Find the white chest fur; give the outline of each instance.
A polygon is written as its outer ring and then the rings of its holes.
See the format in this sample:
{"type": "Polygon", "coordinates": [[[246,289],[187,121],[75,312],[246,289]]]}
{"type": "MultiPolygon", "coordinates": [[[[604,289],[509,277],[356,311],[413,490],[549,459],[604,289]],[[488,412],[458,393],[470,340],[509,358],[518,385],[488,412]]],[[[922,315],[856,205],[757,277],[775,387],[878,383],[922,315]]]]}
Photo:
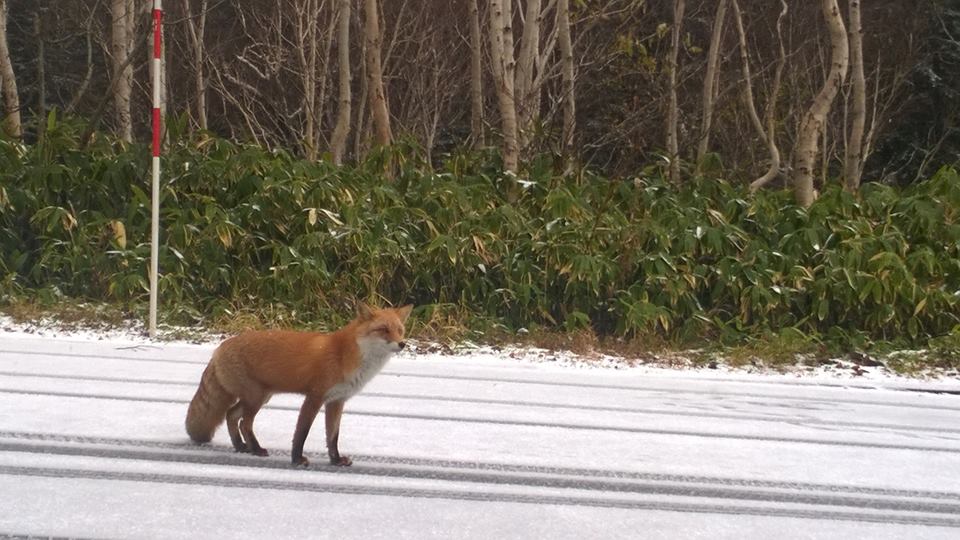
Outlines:
{"type": "Polygon", "coordinates": [[[395,343],[391,343],[379,338],[359,338],[358,343],[361,353],[360,366],[343,382],[336,385],[329,390],[324,398],[324,403],[348,399],[360,391],[383,367],[389,359],[399,348],[395,343]]]}

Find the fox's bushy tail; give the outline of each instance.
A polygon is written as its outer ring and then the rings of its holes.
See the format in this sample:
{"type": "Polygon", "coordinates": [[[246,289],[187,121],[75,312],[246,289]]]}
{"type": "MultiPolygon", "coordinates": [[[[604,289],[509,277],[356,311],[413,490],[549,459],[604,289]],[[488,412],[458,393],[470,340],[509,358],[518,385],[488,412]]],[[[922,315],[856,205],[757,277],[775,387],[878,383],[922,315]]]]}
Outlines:
{"type": "Polygon", "coordinates": [[[219,425],[224,421],[227,410],[236,402],[236,397],[229,393],[217,377],[215,355],[202,374],[200,384],[189,406],[185,423],[187,433],[192,440],[197,443],[205,443],[210,441],[219,425]]]}

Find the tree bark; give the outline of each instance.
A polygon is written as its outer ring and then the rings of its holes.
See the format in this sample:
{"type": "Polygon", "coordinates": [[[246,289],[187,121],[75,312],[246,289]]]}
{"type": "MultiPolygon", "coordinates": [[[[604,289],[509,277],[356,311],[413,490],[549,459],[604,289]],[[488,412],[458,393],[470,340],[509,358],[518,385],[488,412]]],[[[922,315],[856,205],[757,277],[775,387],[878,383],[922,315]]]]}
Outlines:
{"type": "MultiPolygon", "coordinates": [[[[316,139],[319,141],[322,137],[323,120],[326,116],[325,112],[328,101],[328,87],[331,82],[332,77],[328,76],[329,68],[331,64],[331,53],[333,49],[333,43],[336,35],[338,20],[336,13],[336,6],[337,2],[331,2],[331,14],[328,25],[323,35],[323,51],[320,66],[319,84],[317,102],[317,109],[314,115],[316,119],[316,139]]],[[[321,13],[326,8],[326,2],[321,0],[318,6],[318,21],[321,13]]],[[[324,144],[329,144],[329,141],[324,141],[324,144]]]]}
{"type": "Polygon", "coordinates": [[[22,127],[18,89],[14,70],[9,51],[7,33],[7,5],[6,0],[0,0],[0,79],[2,79],[2,90],[6,115],[3,121],[3,128],[7,135],[16,138],[21,138],[23,133],[22,127]]]}
{"type": "Polygon", "coordinates": [[[849,49],[845,27],[837,0],[821,0],[823,15],[829,30],[831,46],[831,66],[825,84],[812,103],[801,124],[796,145],[794,175],[794,189],[797,203],[805,207],[811,206],[816,197],[813,180],[814,168],[818,153],[818,140],[836,96],[846,77],[849,60],[849,49]]]}
{"type": "Polygon", "coordinates": [[[478,0],[469,0],[471,59],[471,138],[475,148],[485,146],[483,118],[482,63],[482,39],[478,4],[478,0]]]}
{"type": "MultiPolygon", "coordinates": [[[[367,42],[364,38],[360,42],[360,57],[364,60],[360,62],[360,91],[357,103],[354,126],[354,160],[361,161],[364,159],[366,152],[369,148],[369,130],[370,110],[368,106],[369,100],[369,77],[367,76],[368,66],[366,59],[367,42]]],[[[356,27],[360,28],[358,12],[356,27]]]]}
{"type": "Polygon", "coordinates": [[[518,169],[519,153],[517,115],[514,86],[514,71],[512,25],[512,0],[491,0],[490,9],[490,21],[491,61],[500,112],[503,141],[502,151],[505,170],[516,173],[518,169]]]}
{"type": "MultiPolygon", "coordinates": [[[[520,40],[520,48],[515,77],[515,89],[518,115],[520,147],[526,148],[532,125],[535,120],[533,113],[535,100],[538,101],[539,94],[534,87],[534,81],[537,56],[539,52],[542,17],[541,6],[541,0],[527,0],[522,34],[520,40]]],[[[513,50],[504,52],[511,54],[513,50]]]]}
{"type": "Polygon", "coordinates": [[[377,144],[385,146],[390,145],[393,139],[383,80],[381,53],[382,38],[379,21],[378,4],[377,0],[365,0],[365,24],[364,31],[366,44],[367,74],[369,81],[370,99],[376,140],[377,144]]]}
{"type": "Polygon", "coordinates": [[[39,141],[43,141],[45,137],[47,109],[46,95],[47,91],[46,84],[46,64],[45,37],[43,32],[42,13],[38,11],[34,16],[34,31],[37,42],[37,82],[38,86],[37,137],[39,141]]]}
{"type": "Polygon", "coordinates": [[[766,109],[767,139],[768,150],[770,154],[770,164],[766,173],[752,182],[750,186],[750,192],[754,193],[779,175],[782,158],[776,140],[776,106],[781,87],[783,71],[786,64],[786,53],[782,33],[782,23],[788,13],[788,5],[786,0],[781,0],[781,11],[776,26],[779,48],[779,57],[766,109]]]}
{"type": "Polygon", "coordinates": [[[667,118],[667,151],[669,155],[669,180],[675,184],[680,182],[680,170],[678,132],[679,110],[677,90],[678,72],[678,59],[683,18],[685,9],[685,0],[674,0],[673,7],[673,28],[667,64],[669,93],[669,104],[667,118]]]}
{"type": "Polygon", "coordinates": [[[334,165],[342,165],[350,128],[351,116],[351,85],[350,42],[349,35],[351,12],[351,0],[339,0],[339,13],[337,45],[338,49],[338,57],[339,89],[337,118],[331,142],[331,152],[334,165]]]}
{"type": "Polygon", "coordinates": [[[559,31],[559,46],[561,54],[562,70],[563,105],[563,123],[561,147],[568,160],[572,160],[574,153],[574,136],[576,124],[575,76],[575,64],[571,34],[571,27],[569,13],[569,0],[559,0],[557,16],[557,23],[559,31]]]}
{"type": "Polygon", "coordinates": [[[719,59],[726,13],[728,5],[728,0],[719,0],[716,11],[708,54],[706,71],[704,79],[703,98],[703,116],[701,134],[696,159],[698,170],[702,163],[706,154],[709,150],[715,98],[717,94],[716,84],[717,80],[719,59]]]}
{"type": "Polygon", "coordinates": [[[734,19],[737,30],[741,66],[744,82],[744,100],[748,115],[761,141],[767,146],[769,138],[757,111],[754,98],[753,89],[752,74],[749,61],[749,52],[747,47],[746,32],[743,24],[742,13],[740,9],[738,0],[732,0],[732,4],[734,13],[734,19]]]}
{"type": "Polygon", "coordinates": [[[133,84],[133,64],[127,61],[131,54],[134,29],[134,0],[111,0],[112,40],[112,61],[114,76],[117,80],[113,93],[114,108],[117,134],[124,142],[132,142],[132,130],[131,99],[133,84]]]}
{"type": "MultiPolygon", "coordinates": [[[[116,72],[111,78],[107,90],[101,98],[99,103],[87,122],[86,126],[80,136],[81,145],[81,149],[86,149],[92,140],[94,134],[102,119],[107,112],[109,106],[115,93],[116,88],[120,82],[120,78],[116,72]]],[[[129,54],[124,62],[119,67],[121,71],[131,64],[135,55],[147,49],[147,44],[152,42],[145,39],[139,40],[133,51],[129,54]]]]}
{"type": "Polygon", "coordinates": [[[851,126],[845,154],[845,189],[851,193],[857,192],[860,186],[864,162],[866,158],[864,154],[864,135],[867,111],[866,98],[866,83],[864,74],[861,11],[861,0],[848,0],[849,16],[849,33],[852,93],[853,100],[851,126]]]}
{"type": "Polygon", "coordinates": [[[318,153],[316,121],[317,103],[317,38],[318,14],[316,6],[316,0],[303,0],[296,6],[295,23],[296,54],[299,66],[301,83],[303,88],[302,103],[304,114],[303,142],[305,158],[310,161],[315,161],[318,153]]]}
{"type": "Polygon", "coordinates": [[[206,81],[204,65],[204,41],[208,4],[208,0],[200,0],[199,13],[194,15],[190,7],[190,0],[182,0],[184,12],[188,19],[187,24],[187,34],[191,49],[194,74],[194,81],[195,103],[198,127],[202,130],[208,130],[208,124],[206,98],[206,81]]]}
{"type": "Polygon", "coordinates": [[[321,141],[328,80],[327,70],[317,66],[328,67],[336,19],[335,14],[329,17],[329,26],[321,27],[322,14],[326,8],[326,0],[291,0],[291,10],[282,9],[289,15],[281,17],[277,24],[278,32],[284,32],[283,19],[288,19],[293,28],[290,43],[296,65],[295,73],[302,90],[298,107],[293,113],[298,118],[302,118],[300,137],[304,157],[309,161],[317,161],[321,148],[327,145],[327,141],[321,141]]]}
{"type": "MultiPolygon", "coordinates": [[[[555,23],[554,28],[541,40],[542,46],[537,46],[538,51],[535,55],[534,74],[528,94],[528,125],[532,127],[536,123],[542,120],[541,109],[544,102],[542,94],[547,80],[558,68],[562,71],[562,55],[555,65],[549,64],[554,56],[557,48],[559,29],[555,23]]],[[[546,19],[548,12],[558,4],[558,0],[550,0],[541,12],[540,35],[544,34],[544,26],[542,21],[546,19]]],[[[555,13],[554,18],[554,24],[557,16],[555,13]]]]}

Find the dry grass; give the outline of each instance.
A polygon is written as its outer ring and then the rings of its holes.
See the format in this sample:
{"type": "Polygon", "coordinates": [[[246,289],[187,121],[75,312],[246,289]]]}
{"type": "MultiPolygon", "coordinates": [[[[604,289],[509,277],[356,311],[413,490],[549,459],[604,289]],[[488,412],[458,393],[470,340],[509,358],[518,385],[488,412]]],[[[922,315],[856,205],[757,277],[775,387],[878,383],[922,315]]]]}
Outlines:
{"type": "Polygon", "coordinates": [[[67,330],[87,329],[92,330],[102,330],[121,327],[127,325],[133,316],[130,312],[107,304],[79,303],[63,303],[52,306],[30,301],[19,301],[0,307],[0,312],[10,317],[15,323],[53,326],[58,329],[67,330]]]}
{"type": "MultiPolygon", "coordinates": [[[[419,310],[407,332],[425,352],[451,352],[464,344],[491,345],[497,347],[535,347],[552,353],[565,352],[573,353],[582,361],[600,361],[606,357],[615,357],[623,365],[650,365],[672,368],[711,367],[753,368],[786,371],[801,365],[817,366],[830,359],[824,346],[814,339],[794,331],[785,331],[753,339],[742,345],[704,350],[688,350],[657,336],[637,336],[630,339],[596,335],[590,328],[564,332],[542,329],[516,333],[510,332],[494,320],[471,318],[468,313],[453,306],[432,306],[419,310]]],[[[42,326],[68,331],[105,331],[143,328],[134,321],[143,317],[115,306],[85,302],[67,302],[51,305],[33,301],[16,301],[0,307],[0,312],[18,324],[42,326]]],[[[296,314],[274,308],[266,310],[239,310],[225,314],[194,327],[162,327],[161,339],[199,342],[235,334],[248,329],[282,328],[327,331],[338,327],[346,315],[309,325],[297,320],[296,314]]],[[[943,376],[960,378],[960,335],[952,335],[931,341],[932,348],[922,351],[901,351],[883,355],[882,364],[892,372],[913,377],[943,376]]]]}

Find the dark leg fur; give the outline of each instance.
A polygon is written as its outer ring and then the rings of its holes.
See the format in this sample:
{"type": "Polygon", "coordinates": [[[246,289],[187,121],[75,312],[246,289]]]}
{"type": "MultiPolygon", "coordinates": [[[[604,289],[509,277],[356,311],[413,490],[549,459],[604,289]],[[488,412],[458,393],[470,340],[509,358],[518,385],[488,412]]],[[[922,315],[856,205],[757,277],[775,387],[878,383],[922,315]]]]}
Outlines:
{"type": "Polygon", "coordinates": [[[231,407],[227,412],[226,417],[226,421],[227,427],[232,444],[237,452],[248,452],[247,446],[242,437],[240,432],[239,425],[242,415],[242,404],[238,402],[231,407]]]}
{"type": "Polygon", "coordinates": [[[247,450],[253,455],[262,456],[267,456],[268,452],[261,447],[253,431],[253,422],[257,413],[262,406],[262,401],[257,402],[243,402],[242,411],[242,418],[240,419],[239,428],[246,443],[247,450]]]}
{"type": "Polygon", "coordinates": [[[303,402],[298,419],[294,435],[291,456],[293,466],[309,466],[309,460],[303,454],[303,447],[313,422],[322,405],[322,401],[309,395],[303,402]]]}
{"type": "Polygon", "coordinates": [[[344,401],[330,402],[326,406],[325,417],[326,431],[328,454],[331,465],[344,466],[350,466],[352,462],[351,458],[341,455],[338,447],[340,423],[344,405],[344,401]]]}

